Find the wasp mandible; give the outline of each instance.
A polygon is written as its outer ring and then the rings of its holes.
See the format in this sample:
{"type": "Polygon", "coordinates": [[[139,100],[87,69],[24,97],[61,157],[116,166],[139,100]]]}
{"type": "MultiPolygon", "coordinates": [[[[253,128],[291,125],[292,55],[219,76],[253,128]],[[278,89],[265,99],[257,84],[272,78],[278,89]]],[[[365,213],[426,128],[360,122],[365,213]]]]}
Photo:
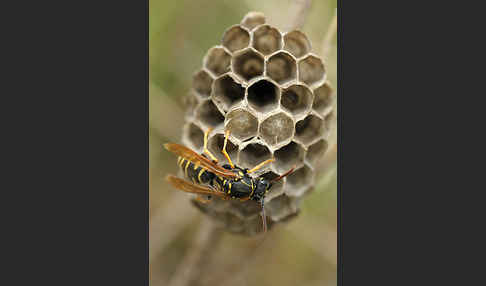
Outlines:
{"type": "Polygon", "coordinates": [[[179,190],[200,195],[207,196],[207,200],[200,197],[196,198],[201,202],[206,203],[214,196],[223,199],[238,199],[241,201],[253,200],[260,203],[263,228],[263,233],[267,230],[265,210],[264,209],[264,198],[274,183],[292,173],[295,167],[286,172],[280,176],[271,180],[267,180],[261,176],[252,177],[251,174],[266,165],[274,161],[274,158],[266,160],[251,169],[243,168],[234,165],[229,155],[226,150],[227,141],[230,134],[230,130],[226,130],[222,152],[229,163],[222,166],[218,166],[218,160],[207,148],[208,140],[208,136],[212,129],[207,129],[204,135],[204,141],[203,154],[200,155],[188,148],[182,145],[174,143],[168,143],[163,145],[167,150],[179,156],[178,163],[184,173],[187,180],[171,175],[166,176],[167,181],[174,187],[179,190]],[[212,159],[207,159],[206,155],[212,159]]]}

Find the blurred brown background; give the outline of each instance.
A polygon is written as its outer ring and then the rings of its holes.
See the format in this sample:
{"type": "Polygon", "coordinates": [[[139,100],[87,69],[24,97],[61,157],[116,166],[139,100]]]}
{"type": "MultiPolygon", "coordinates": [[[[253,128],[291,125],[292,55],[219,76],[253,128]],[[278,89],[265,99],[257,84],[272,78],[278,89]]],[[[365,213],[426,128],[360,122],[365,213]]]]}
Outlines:
{"type": "MultiPolygon", "coordinates": [[[[167,173],[176,173],[176,157],[163,150],[162,144],[166,142],[179,142],[183,120],[182,96],[186,94],[191,86],[192,74],[200,68],[206,51],[213,46],[219,44],[225,29],[239,22],[248,11],[260,11],[265,14],[268,23],[279,28],[287,28],[289,20],[295,18],[295,4],[302,1],[214,0],[210,1],[194,0],[169,1],[149,0],[149,67],[150,71],[149,104],[149,138],[150,246],[150,285],[167,285],[174,283],[173,277],[184,273],[186,264],[194,248],[200,227],[206,225],[204,218],[188,201],[188,195],[174,190],[165,183],[164,178],[167,173]]],[[[335,157],[331,155],[326,173],[318,178],[315,190],[302,202],[300,215],[286,224],[275,228],[264,236],[250,238],[225,233],[209,247],[204,255],[208,256],[197,281],[188,285],[336,285],[336,191],[337,187],[335,157]]],[[[313,1],[302,29],[311,41],[313,52],[321,57],[323,49],[323,41],[336,11],[337,1],[313,1]]],[[[328,77],[333,87],[337,89],[336,74],[337,49],[335,37],[324,59],[328,77]]]]}

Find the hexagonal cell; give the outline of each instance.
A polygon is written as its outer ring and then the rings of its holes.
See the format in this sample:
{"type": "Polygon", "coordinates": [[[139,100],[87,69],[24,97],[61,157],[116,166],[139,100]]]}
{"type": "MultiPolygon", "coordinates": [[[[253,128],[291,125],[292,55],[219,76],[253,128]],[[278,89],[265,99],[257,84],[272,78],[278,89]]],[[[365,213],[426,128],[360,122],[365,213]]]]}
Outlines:
{"type": "Polygon", "coordinates": [[[214,212],[221,213],[227,210],[230,203],[228,200],[223,200],[216,197],[213,197],[211,203],[209,204],[205,204],[195,201],[196,202],[201,205],[207,208],[209,207],[213,213],[214,212]]]}
{"type": "Polygon", "coordinates": [[[245,222],[243,219],[238,217],[233,214],[227,213],[223,214],[226,229],[234,233],[239,233],[243,231],[245,226],[244,227],[245,222]]]}
{"type": "Polygon", "coordinates": [[[204,141],[204,133],[202,129],[198,126],[193,123],[191,123],[185,128],[185,132],[187,140],[191,142],[191,143],[196,149],[200,149],[203,147],[204,141]]]}
{"type": "Polygon", "coordinates": [[[264,120],[261,125],[260,130],[260,135],[264,141],[271,145],[276,145],[285,141],[291,138],[293,134],[294,128],[294,123],[292,119],[287,115],[283,113],[279,113],[271,116],[264,120]]]}
{"type": "Polygon", "coordinates": [[[231,57],[222,47],[212,47],[208,52],[205,58],[204,63],[205,67],[218,76],[228,71],[230,67],[231,57]]]}
{"type": "Polygon", "coordinates": [[[193,88],[201,95],[206,96],[204,97],[209,97],[209,96],[211,92],[211,86],[213,82],[212,78],[206,71],[202,70],[193,75],[193,88]]]}
{"type": "MultiPolygon", "coordinates": [[[[213,136],[208,140],[208,148],[214,156],[216,156],[219,161],[221,162],[220,164],[222,165],[227,163],[227,161],[223,154],[222,155],[222,151],[224,144],[224,134],[217,134],[213,136]]],[[[236,161],[238,152],[238,147],[228,138],[226,149],[232,161],[236,161]]]]}
{"type": "Polygon", "coordinates": [[[318,165],[316,165],[319,161],[324,155],[328,147],[328,143],[323,139],[322,139],[310,146],[309,147],[306,156],[307,161],[313,166],[315,167],[318,165]]]}
{"type": "Polygon", "coordinates": [[[233,26],[225,32],[223,36],[222,43],[226,48],[232,52],[248,47],[250,39],[250,36],[248,31],[239,26],[233,26]]]}
{"type": "Polygon", "coordinates": [[[284,49],[288,51],[293,55],[298,58],[299,58],[307,54],[311,49],[311,45],[305,34],[299,31],[296,30],[285,34],[284,39],[284,49]]]}
{"type": "Polygon", "coordinates": [[[255,201],[250,201],[243,203],[237,200],[231,200],[230,202],[231,208],[230,208],[232,212],[233,213],[239,217],[247,219],[248,218],[250,218],[254,216],[258,216],[261,211],[261,205],[255,201]]]}
{"type": "Polygon", "coordinates": [[[280,52],[273,55],[268,59],[267,66],[267,75],[274,80],[280,84],[282,84],[296,79],[296,72],[297,68],[295,60],[293,59],[291,55],[285,52],[280,52]]]}
{"type": "MultiPolygon", "coordinates": [[[[280,223],[285,223],[293,219],[299,215],[300,214],[300,210],[298,205],[297,205],[293,207],[295,208],[295,209],[293,213],[289,214],[289,215],[284,217],[279,220],[280,223]]],[[[296,200],[292,200],[292,203],[296,202],[294,201],[296,200]]]]}
{"type": "Polygon", "coordinates": [[[191,93],[190,93],[183,97],[183,102],[186,112],[187,115],[192,115],[198,103],[199,103],[195,95],[191,93]]]}
{"type": "Polygon", "coordinates": [[[304,119],[296,123],[295,130],[295,136],[298,140],[306,145],[318,137],[323,135],[324,131],[324,127],[323,120],[313,115],[309,115],[304,119]]]}
{"type": "Polygon", "coordinates": [[[264,24],[266,20],[264,14],[260,12],[251,12],[247,13],[241,22],[242,25],[250,30],[259,25],[264,24]]]}
{"type": "Polygon", "coordinates": [[[325,73],[325,69],[324,65],[321,60],[321,59],[313,55],[311,55],[299,61],[299,79],[307,84],[311,85],[319,81],[324,79],[325,73]]]}
{"type": "Polygon", "coordinates": [[[332,112],[327,115],[324,119],[325,131],[328,132],[332,129],[332,125],[335,119],[335,115],[333,110],[332,112]]]}
{"type": "Polygon", "coordinates": [[[226,130],[230,130],[232,136],[241,140],[245,140],[253,137],[257,135],[258,127],[258,121],[256,117],[246,110],[242,109],[235,109],[228,113],[226,117],[228,121],[226,125],[226,130]]]}
{"type": "Polygon", "coordinates": [[[228,74],[226,74],[215,80],[214,87],[213,100],[225,111],[229,111],[230,107],[244,99],[244,89],[238,81],[228,74]]]}
{"type": "Polygon", "coordinates": [[[302,195],[306,191],[307,191],[313,182],[313,172],[308,166],[304,165],[304,166],[295,171],[287,177],[287,183],[286,194],[292,196],[298,196],[302,195]]]}
{"type": "Polygon", "coordinates": [[[287,88],[282,91],[281,103],[284,108],[296,116],[301,115],[309,111],[311,107],[312,103],[312,92],[306,86],[302,85],[294,85],[287,88]]]}
{"type": "Polygon", "coordinates": [[[328,112],[332,107],[333,99],[334,101],[333,91],[329,83],[326,83],[314,90],[314,96],[313,109],[320,114],[324,114],[328,112]]]}
{"type": "Polygon", "coordinates": [[[259,51],[265,55],[268,55],[282,48],[282,38],[280,33],[277,29],[272,27],[268,25],[262,25],[255,29],[253,33],[253,41],[252,45],[255,49],[259,51]]]}
{"type": "Polygon", "coordinates": [[[199,106],[196,110],[196,117],[202,121],[204,123],[212,127],[216,127],[224,122],[224,117],[217,108],[212,101],[208,100],[207,100],[199,106]]]}
{"type": "Polygon", "coordinates": [[[287,145],[274,152],[274,156],[276,160],[274,163],[276,170],[280,173],[284,173],[294,167],[299,167],[303,163],[304,159],[305,152],[304,148],[294,142],[292,142],[287,145]]]}
{"type": "MultiPolygon", "coordinates": [[[[239,161],[239,165],[242,167],[251,169],[260,163],[270,158],[271,158],[271,153],[269,149],[265,146],[257,143],[252,143],[244,147],[240,152],[239,161]]],[[[263,169],[267,169],[270,164],[267,164],[263,169]]]]}
{"type": "Polygon", "coordinates": [[[255,77],[262,75],[264,70],[264,60],[262,56],[256,52],[250,49],[248,49],[238,53],[238,54],[233,57],[232,64],[233,71],[241,77],[247,81],[255,77]]]}
{"type": "MultiPolygon", "coordinates": [[[[273,183],[272,182],[272,186],[268,191],[268,192],[265,197],[265,202],[267,202],[273,198],[274,198],[282,194],[283,194],[283,190],[284,180],[282,179],[278,181],[273,183]]],[[[279,175],[271,171],[270,171],[260,176],[262,177],[269,181],[270,181],[278,177],[279,175]]]]}
{"type": "Polygon", "coordinates": [[[260,112],[265,112],[273,109],[278,106],[279,95],[279,91],[276,85],[270,81],[264,79],[254,83],[248,87],[248,101],[251,106],[260,112]]]}
{"type": "Polygon", "coordinates": [[[268,214],[273,220],[278,221],[296,212],[296,210],[292,203],[292,201],[289,197],[284,194],[282,194],[282,195],[275,198],[270,201],[266,204],[265,205],[266,211],[267,209],[268,214]]]}

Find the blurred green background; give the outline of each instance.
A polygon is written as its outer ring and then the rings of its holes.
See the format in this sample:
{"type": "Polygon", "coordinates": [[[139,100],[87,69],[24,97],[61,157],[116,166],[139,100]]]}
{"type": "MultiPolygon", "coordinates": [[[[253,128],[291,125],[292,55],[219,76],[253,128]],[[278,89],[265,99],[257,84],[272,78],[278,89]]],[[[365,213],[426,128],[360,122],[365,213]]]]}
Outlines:
{"type": "MultiPolygon", "coordinates": [[[[285,27],[292,12],[292,1],[273,0],[269,1],[248,0],[244,1],[224,0],[185,0],[175,1],[149,0],[149,141],[150,251],[150,285],[168,285],[171,278],[183,264],[184,257],[190,250],[202,216],[187,200],[187,195],[170,188],[164,181],[166,173],[176,173],[176,157],[163,150],[162,144],[166,142],[179,142],[183,121],[183,108],[182,97],[189,92],[193,73],[201,67],[203,57],[209,48],[220,43],[224,30],[240,21],[248,11],[262,11],[266,16],[268,23],[279,28],[285,27]]],[[[336,203],[336,190],[337,186],[335,156],[330,159],[325,175],[319,177],[315,190],[303,200],[300,215],[286,224],[271,230],[263,242],[261,237],[249,238],[225,234],[219,244],[214,246],[210,262],[205,268],[198,285],[336,285],[336,203]],[[238,260],[248,266],[241,270],[225,267],[238,260]]],[[[321,56],[323,40],[337,7],[336,0],[328,1],[313,1],[302,30],[306,33],[312,44],[312,52],[321,56]]],[[[337,60],[336,39],[334,38],[325,61],[327,75],[333,87],[337,87],[337,60]]],[[[335,142],[335,133],[331,140],[330,145],[335,142]]]]}

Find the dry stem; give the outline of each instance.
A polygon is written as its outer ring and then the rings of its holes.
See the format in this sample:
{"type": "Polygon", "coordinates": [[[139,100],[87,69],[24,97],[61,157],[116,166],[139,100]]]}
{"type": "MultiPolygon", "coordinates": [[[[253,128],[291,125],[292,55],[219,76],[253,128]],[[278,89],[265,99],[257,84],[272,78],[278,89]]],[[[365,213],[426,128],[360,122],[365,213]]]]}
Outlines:
{"type": "Polygon", "coordinates": [[[326,59],[330,50],[331,44],[331,42],[335,35],[337,31],[337,10],[336,8],[334,16],[331,21],[325,36],[324,37],[322,45],[322,54],[321,54],[323,59],[326,59]]]}
{"type": "Polygon", "coordinates": [[[211,254],[214,253],[214,248],[220,240],[221,236],[221,230],[217,228],[209,218],[204,217],[202,223],[201,223],[193,245],[188,250],[179,266],[177,268],[176,272],[170,281],[169,286],[179,286],[194,285],[194,283],[200,276],[204,265],[208,263],[211,254]]]}
{"type": "Polygon", "coordinates": [[[233,285],[237,285],[242,283],[246,285],[246,277],[249,273],[253,269],[254,265],[259,265],[258,261],[262,259],[267,255],[272,252],[276,245],[277,238],[282,234],[281,228],[275,228],[271,231],[266,233],[262,241],[258,242],[257,246],[250,250],[243,256],[234,263],[227,266],[223,274],[218,283],[207,285],[216,285],[220,286],[233,285]]]}
{"type": "Polygon", "coordinates": [[[185,198],[185,196],[179,192],[174,192],[165,205],[157,210],[157,212],[152,217],[150,222],[149,231],[150,238],[149,243],[149,263],[152,263],[159,253],[164,250],[167,245],[192,221],[198,212],[185,198]]]}
{"type": "Polygon", "coordinates": [[[288,17],[287,24],[284,29],[284,30],[289,31],[297,29],[302,29],[303,26],[308,16],[312,1],[310,0],[294,0],[291,5],[289,9],[290,12],[288,17]]]}

